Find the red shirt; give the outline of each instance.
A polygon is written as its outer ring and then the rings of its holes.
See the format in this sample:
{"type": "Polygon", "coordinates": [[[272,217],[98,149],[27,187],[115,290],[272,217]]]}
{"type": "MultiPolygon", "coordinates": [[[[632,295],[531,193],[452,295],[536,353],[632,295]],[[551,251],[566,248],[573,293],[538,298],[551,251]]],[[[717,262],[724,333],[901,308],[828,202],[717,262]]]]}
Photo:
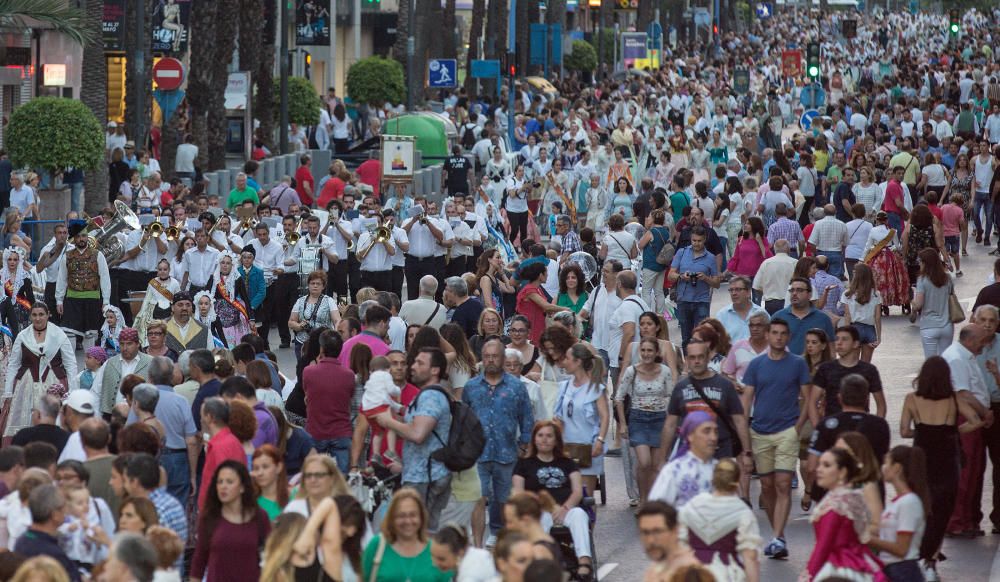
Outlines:
{"type": "Polygon", "coordinates": [[[336,359],[324,357],[316,363],[306,367],[303,372],[303,387],[307,403],[308,412],[305,430],[317,441],[339,438],[350,438],[353,433],[350,415],[351,400],[354,394],[356,381],[354,373],[339,363],[336,359]]]}
{"type": "Polygon", "coordinates": [[[547,302],[544,295],[541,291],[539,285],[531,283],[526,285],[518,292],[516,302],[516,313],[523,315],[529,320],[530,326],[530,340],[535,345],[539,345],[540,337],[545,329],[545,311],[533,301],[528,298],[532,295],[537,295],[541,298],[543,302],[547,302]]]}
{"type": "Polygon", "coordinates": [[[939,221],[943,221],[943,214],[942,207],[937,204],[927,204],[928,208],[931,212],[939,221]]]}
{"type": "Polygon", "coordinates": [[[373,194],[378,198],[380,194],[381,162],[374,159],[363,162],[356,170],[357,175],[362,183],[369,185],[373,188],[373,194]]]}
{"type": "Polygon", "coordinates": [[[296,191],[299,195],[301,202],[307,206],[311,206],[313,202],[313,197],[306,192],[304,185],[307,184],[310,186],[310,190],[315,194],[315,185],[311,170],[306,166],[299,166],[295,173],[296,191]]]}
{"type": "Polygon", "coordinates": [[[246,464],[247,460],[247,455],[241,443],[232,433],[227,426],[209,440],[206,445],[205,461],[202,473],[202,481],[199,493],[198,504],[199,509],[203,509],[209,487],[210,481],[214,476],[219,465],[228,460],[234,460],[246,464]]]}
{"type": "MultiPolygon", "coordinates": [[[[410,406],[420,392],[420,389],[412,384],[408,383],[401,389],[400,402],[405,408],[410,406]]],[[[401,460],[404,440],[403,438],[396,438],[395,452],[401,460]]],[[[382,438],[380,445],[380,455],[384,455],[388,447],[388,439],[382,438]]]]}
{"type": "Polygon", "coordinates": [[[317,207],[325,209],[330,201],[342,198],[345,189],[345,185],[344,181],[337,177],[331,177],[324,185],[317,200],[317,207]]]}
{"type": "MultiPolygon", "coordinates": [[[[808,241],[810,237],[815,223],[809,223],[803,230],[803,237],[805,241],[808,241]]],[[[805,249],[805,256],[813,256],[815,247],[812,245],[807,243],[805,249]]]]}
{"type": "Polygon", "coordinates": [[[889,213],[901,214],[901,209],[905,208],[903,198],[904,192],[899,182],[894,180],[890,180],[887,185],[885,196],[883,203],[883,210],[889,213]]]}

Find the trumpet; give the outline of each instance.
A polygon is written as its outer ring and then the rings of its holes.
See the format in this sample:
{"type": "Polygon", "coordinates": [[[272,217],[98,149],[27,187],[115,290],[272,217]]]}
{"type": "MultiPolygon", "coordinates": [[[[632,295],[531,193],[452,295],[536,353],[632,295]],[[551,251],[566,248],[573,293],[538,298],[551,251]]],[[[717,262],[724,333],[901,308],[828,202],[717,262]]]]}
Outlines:
{"type": "Polygon", "coordinates": [[[293,232],[289,233],[285,238],[287,245],[294,247],[299,241],[301,237],[300,231],[303,220],[304,219],[300,218],[295,227],[293,232]]]}
{"type": "Polygon", "coordinates": [[[181,233],[180,228],[175,225],[167,227],[166,232],[167,236],[167,240],[171,242],[179,239],[181,233]]]}
{"type": "Polygon", "coordinates": [[[248,216],[241,221],[239,225],[240,229],[244,230],[249,230],[255,228],[258,222],[257,216],[248,216]]]}
{"type": "Polygon", "coordinates": [[[154,222],[144,227],[144,231],[148,236],[153,237],[157,237],[161,235],[163,231],[163,225],[159,222],[154,222]]]}

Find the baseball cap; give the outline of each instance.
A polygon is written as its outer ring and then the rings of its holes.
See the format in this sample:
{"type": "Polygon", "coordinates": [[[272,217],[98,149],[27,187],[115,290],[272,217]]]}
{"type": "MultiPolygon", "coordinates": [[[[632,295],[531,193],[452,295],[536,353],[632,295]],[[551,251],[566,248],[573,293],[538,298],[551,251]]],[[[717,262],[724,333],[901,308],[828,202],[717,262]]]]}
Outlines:
{"type": "Polygon", "coordinates": [[[92,415],[96,412],[95,399],[94,394],[89,390],[78,389],[71,392],[64,402],[65,405],[77,412],[84,414],[92,415]]]}
{"type": "Polygon", "coordinates": [[[111,121],[106,125],[110,128],[115,128],[117,127],[117,123],[115,121],[111,121]]]}

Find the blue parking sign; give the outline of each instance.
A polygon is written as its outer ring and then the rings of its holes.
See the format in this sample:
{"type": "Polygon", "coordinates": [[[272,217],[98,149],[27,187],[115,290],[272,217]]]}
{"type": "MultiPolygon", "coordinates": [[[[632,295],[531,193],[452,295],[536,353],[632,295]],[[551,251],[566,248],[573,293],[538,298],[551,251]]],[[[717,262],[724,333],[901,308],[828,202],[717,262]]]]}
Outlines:
{"type": "Polygon", "coordinates": [[[454,88],[457,84],[457,63],[456,59],[431,59],[428,63],[428,85],[432,88],[454,88]]]}

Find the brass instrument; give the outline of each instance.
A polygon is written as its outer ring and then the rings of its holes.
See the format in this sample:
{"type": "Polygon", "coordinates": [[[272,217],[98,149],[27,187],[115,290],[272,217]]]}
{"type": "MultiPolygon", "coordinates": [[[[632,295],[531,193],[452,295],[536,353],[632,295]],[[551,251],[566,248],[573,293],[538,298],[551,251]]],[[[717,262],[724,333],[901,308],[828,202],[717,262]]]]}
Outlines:
{"type": "Polygon", "coordinates": [[[241,220],[239,225],[240,229],[244,230],[250,230],[254,229],[259,221],[255,216],[248,216],[241,220]]]}
{"type": "Polygon", "coordinates": [[[120,232],[127,229],[140,229],[141,225],[138,218],[127,205],[120,201],[116,201],[114,207],[116,211],[115,216],[99,227],[88,218],[88,225],[94,224],[94,228],[87,230],[88,238],[88,245],[92,248],[98,249],[104,254],[107,261],[112,262],[118,259],[123,255],[125,250],[121,242],[115,235],[120,232]]]}
{"type": "Polygon", "coordinates": [[[170,242],[180,239],[181,232],[180,228],[176,225],[172,225],[166,229],[167,239],[170,242]]]}
{"type": "Polygon", "coordinates": [[[303,218],[300,218],[295,227],[293,232],[289,233],[285,238],[288,246],[294,247],[299,241],[301,237],[300,230],[303,222],[303,218]]]}
{"type": "Polygon", "coordinates": [[[360,254],[365,255],[377,244],[386,243],[392,236],[392,229],[388,226],[384,224],[384,218],[380,213],[377,217],[378,222],[378,226],[371,231],[372,237],[371,239],[363,250],[359,251],[360,254]]]}
{"type": "Polygon", "coordinates": [[[159,222],[154,222],[144,227],[144,233],[152,237],[157,237],[161,235],[163,231],[163,225],[159,222]]]}

